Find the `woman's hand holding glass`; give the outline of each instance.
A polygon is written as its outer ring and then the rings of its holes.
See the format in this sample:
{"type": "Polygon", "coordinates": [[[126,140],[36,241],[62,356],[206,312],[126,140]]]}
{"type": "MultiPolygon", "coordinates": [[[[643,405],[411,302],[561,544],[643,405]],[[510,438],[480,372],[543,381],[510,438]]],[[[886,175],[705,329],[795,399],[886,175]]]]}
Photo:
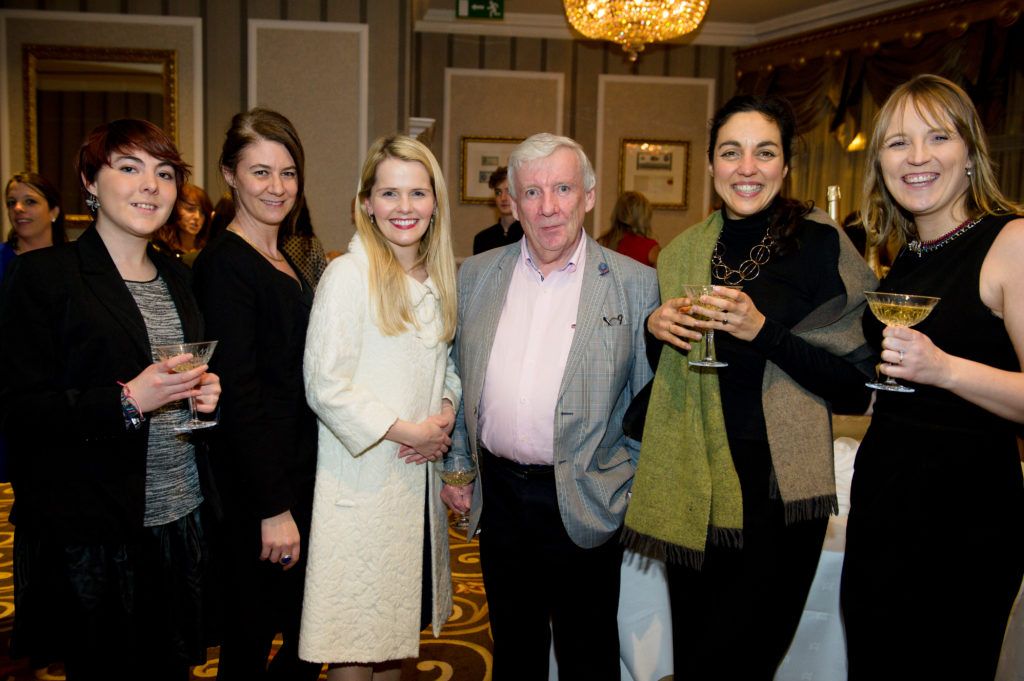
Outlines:
{"type": "Polygon", "coordinates": [[[195,397],[197,410],[204,413],[212,413],[216,409],[221,390],[219,376],[206,371],[208,366],[204,364],[184,372],[176,373],[174,368],[193,359],[191,354],[182,354],[165,360],[154,362],[126,384],[140,411],[145,415],[169,403],[195,397]]]}
{"type": "Polygon", "coordinates": [[[685,351],[691,350],[691,342],[699,342],[702,338],[702,332],[693,329],[697,324],[697,320],[689,314],[691,306],[691,300],[686,297],[668,299],[648,317],[647,324],[648,331],[659,340],[685,351]]]}
{"type": "Polygon", "coordinates": [[[739,289],[716,285],[713,289],[715,295],[704,295],[694,302],[691,312],[707,318],[705,319],[694,319],[694,326],[701,329],[724,331],[741,340],[750,341],[756,337],[765,323],[765,317],[757,308],[750,296],[739,289]]]}
{"type": "Polygon", "coordinates": [[[932,385],[945,389],[952,389],[955,378],[952,357],[935,346],[928,336],[909,327],[897,326],[886,326],[883,331],[881,359],[884,363],[879,368],[880,372],[887,376],[926,385],[932,385]]]}

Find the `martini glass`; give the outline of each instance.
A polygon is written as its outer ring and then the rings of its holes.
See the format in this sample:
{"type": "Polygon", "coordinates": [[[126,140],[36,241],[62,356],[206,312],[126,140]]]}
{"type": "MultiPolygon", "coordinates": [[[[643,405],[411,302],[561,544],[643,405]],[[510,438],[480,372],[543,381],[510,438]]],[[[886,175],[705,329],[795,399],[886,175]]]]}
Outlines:
{"type": "MultiPolygon", "coordinates": [[[[871,310],[875,317],[885,325],[900,327],[912,327],[928,317],[940,298],[927,296],[875,291],[877,292],[864,292],[871,310]]],[[[876,381],[866,383],[867,387],[890,392],[913,393],[915,389],[900,384],[890,375],[884,382],[876,381]]]]}
{"type": "MultiPolygon", "coordinates": [[[[439,474],[444,483],[453,486],[464,486],[473,482],[478,474],[475,462],[471,459],[456,460],[454,456],[446,455],[435,462],[439,474]]],[[[461,513],[451,522],[451,527],[464,531],[468,531],[469,525],[469,519],[467,514],[461,513]]]]}
{"type": "MultiPolygon", "coordinates": [[[[714,328],[709,328],[704,330],[705,337],[704,356],[701,360],[688,360],[691,366],[714,368],[728,367],[728,363],[718,360],[716,356],[714,341],[714,328]]],[[[700,303],[699,300],[702,295],[715,296],[713,289],[715,285],[709,284],[688,284],[683,287],[686,295],[690,300],[692,305],[700,305],[706,308],[715,310],[719,309],[707,303],[700,303]]],[[[690,312],[694,318],[705,321],[711,321],[708,317],[690,312]]],[[[720,284],[717,286],[740,290],[742,286],[736,285],[724,285],[720,284]]]]}
{"type": "MultiPolygon", "coordinates": [[[[207,341],[195,343],[179,343],[156,346],[152,348],[153,356],[156,361],[163,361],[184,354],[191,354],[192,358],[175,366],[172,370],[177,373],[183,373],[208,363],[213,353],[218,341],[207,341]]],[[[194,397],[189,397],[188,400],[191,413],[191,418],[186,422],[175,427],[175,432],[189,432],[218,425],[216,420],[201,420],[198,416],[194,397]]]]}

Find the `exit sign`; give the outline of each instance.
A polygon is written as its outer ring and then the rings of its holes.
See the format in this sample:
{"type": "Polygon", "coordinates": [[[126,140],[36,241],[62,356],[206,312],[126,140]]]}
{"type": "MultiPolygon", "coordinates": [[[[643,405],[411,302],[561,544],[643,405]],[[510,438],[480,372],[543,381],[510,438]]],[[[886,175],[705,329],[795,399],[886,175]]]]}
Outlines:
{"type": "Polygon", "coordinates": [[[503,19],[504,15],[504,0],[456,0],[456,18],[479,19],[503,19]]]}

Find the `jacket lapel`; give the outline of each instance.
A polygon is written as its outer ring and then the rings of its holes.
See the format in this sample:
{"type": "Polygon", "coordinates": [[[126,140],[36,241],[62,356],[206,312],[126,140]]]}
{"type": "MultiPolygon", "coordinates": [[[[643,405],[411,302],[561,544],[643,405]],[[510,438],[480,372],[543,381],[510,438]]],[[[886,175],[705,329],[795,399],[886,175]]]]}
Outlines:
{"type": "Polygon", "coordinates": [[[83,282],[109,311],[114,320],[123,327],[144,359],[142,363],[147,365],[151,360],[151,350],[145,324],[132,296],[125,285],[96,228],[92,226],[85,231],[77,241],[83,282]]]}
{"type": "Polygon", "coordinates": [[[578,308],[576,326],[566,363],[559,391],[559,399],[563,396],[576,370],[583,358],[588,344],[604,314],[605,301],[614,277],[610,270],[602,249],[593,239],[585,235],[586,243],[586,260],[582,287],[578,308]]]}
{"type": "Polygon", "coordinates": [[[467,308],[473,316],[472,327],[473,333],[469,334],[463,344],[464,356],[472,358],[462,376],[472,378],[464,388],[467,393],[465,403],[473,406],[474,411],[479,404],[483,385],[497,328],[503,309],[506,296],[517,261],[521,254],[520,245],[507,248],[491,267],[481,273],[473,289],[469,294],[473,302],[467,308]]]}

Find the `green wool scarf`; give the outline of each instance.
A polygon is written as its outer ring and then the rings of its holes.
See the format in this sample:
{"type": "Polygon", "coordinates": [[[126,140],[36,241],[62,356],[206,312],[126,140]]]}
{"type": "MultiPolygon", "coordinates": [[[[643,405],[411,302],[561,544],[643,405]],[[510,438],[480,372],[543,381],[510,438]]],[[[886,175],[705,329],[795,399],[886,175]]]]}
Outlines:
{"type": "MultiPolygon", "coordinates": [[[[740,540],[742,525],[742,505],[740,485],[728,444],[716,371],[690,367],[687,355],[666,343],[662,349],[650,399],[641,448],[640,464],[633,482],[633,495],[626,515],[623,539],[627,546],[645,554],[696,567],[701,565],[709,528],[715,544],[736,545],[740,540]]],[[[658,274],[662,301],[684,295],[684,284],[710,284],[710,259],[724,222],[718,210],[701,223],[690,228],[674,240],[659,256],[658,274]]],[[[691,353],[700,352],[696,343],[691,353]]]]}
{"type": "MultiPolygon", "coordinates": [[[[740,546],[742,538],[742,496],[726,435],[717,372],[690,367],[687,355],[666,344],[662,349],[648,407],[639,461],[623,531],[623,542],[632,549],[649,556],[697,568],[702,565],[707,541],[719,546],[740,546]]],[[[765,367],[762,399],[775,480],[784,503],[787,523],[837,512],[829,408],[823,399],[803,389],[770,360],[765,367]]],[[[863,291],[876,289],[877,281],[846,236],[840,234],[840,252],[837,267],[846,292],[818,307],[790,331],[807,341],[855,364],[870,355],[859,324],[865,305],[863,291]]],[[[718,211],[677,237],[659,256],[658,271],[662,301],[683,296],[684,284],[710,283],[710,258],[724,222],[718,211]]],[[[822,212],[815,210],[804,218],[836,227],[822,212]]],[[[701,352],[696,343],[691,353],[701,352]]]]}

